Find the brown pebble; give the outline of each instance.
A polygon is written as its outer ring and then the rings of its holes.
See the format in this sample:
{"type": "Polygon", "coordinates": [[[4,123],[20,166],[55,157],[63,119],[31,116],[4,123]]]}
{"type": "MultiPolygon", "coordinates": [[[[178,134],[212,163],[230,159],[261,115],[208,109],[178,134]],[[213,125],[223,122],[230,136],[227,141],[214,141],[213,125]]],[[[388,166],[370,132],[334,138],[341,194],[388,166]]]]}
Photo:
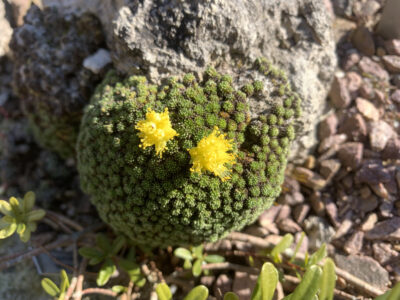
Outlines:
{"type": "Polygon", "coordinates": [[[340,146],[340,148],[338,152],[338,156],[340,160],[343,165],[352,169],[353,170],[357,169],[361,164],[362,159],[363,155],[363,149],[364,147],[362,143],[354,142],[349,142],[340,146]]]}
{"type": "Polygon", "coordinates": [[[335,76],[332,84],[330,93],[329,94],[332,105],[336,108],[344,108],[350,105],[351,101],[351,99],[349,91],[347,85],[347,81],[345,78],[341,77],[335,76]]]}
{"type": "Polygon", "coordinates": [[[382,60],[388,71],[394,73],[399,73],[400,71],[400,56],[394,55],[386,55],[382,57],[382,60]]]}
{"type": "Polygon", "coordinates": [[[335,134],[337,130],[338,122],[338,120],[336,114],[331,114],[318,124],[318,132],[319,140],[321,140],[325,138],[335,134]]]}
{"type": "Polygon", "coordinates": [[[380,80],[386,81],[389,79],[389,75],[387,71],[379,64],[375,62],[370,58],[366,56],[365,56],[360,60],[359,64],[358,64],[362,72],[367,73],[375,77],[380,80]]]}
{"type": "Polygon", "coordinates": [[[356,106],[359,112],[365,117],[370,120],[376,121],[379,120],[379,112],[377,108],[369,101],[360,97],[356,99],[356,106]]]}

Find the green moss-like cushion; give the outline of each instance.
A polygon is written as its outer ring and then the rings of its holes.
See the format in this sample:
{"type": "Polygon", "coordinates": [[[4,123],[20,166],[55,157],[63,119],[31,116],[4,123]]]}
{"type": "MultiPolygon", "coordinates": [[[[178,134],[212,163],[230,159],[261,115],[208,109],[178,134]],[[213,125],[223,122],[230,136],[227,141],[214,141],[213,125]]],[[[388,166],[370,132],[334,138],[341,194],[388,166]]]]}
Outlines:
{"type": "MultiPolygon", "coordinates": [[[[214,241],[254,221],[262,211],[270,207],[280,192],[280,186],[283,181],[289,143],[294,137],[294,128],[290,125],[293,108],[299,106],[299,100],[287,85],[283,94],[279,95],[279,86],[286,80],[278,74],[272,79],[277,83],[276,96],[281,98],[282,106],[276,107],[271,114],[250,120],[247,97],[262,97],[262,85],[259,81],[246,86],[240,91],[233,88],[231,77],[219,74],[210,67],[205,74],[203,82],[197,82],[192,74],[187,74],[182,81],[171,79],[167,85],[159,87],[148,84],[143,77],[131,77],[120,82],[111,73],[97,90],[85,112],[78,139],[78,166],[83,190],[89,194],[101,217],[117,231],[125,234],[137,243],[152,247],[174,245],[197,244],[206,241],[214,241]],[[199,141],[213,131],[216,125],[233,140],[238,162],[232,166],[231,179],[223,181],[211,173],[194,173],[190,171],[192,164],[188,149],[196,146],[199,141]],[[135,126],[138,121],[145,119],[148,108],[162,113],[167,106],[173,129],[180,135],[167,142],[168,148],[159,159],[153,147],[139,148],[140,140],[135,126]]],[[[268,74],[263,62],[259,62],[263,73],[268,74]]]]}

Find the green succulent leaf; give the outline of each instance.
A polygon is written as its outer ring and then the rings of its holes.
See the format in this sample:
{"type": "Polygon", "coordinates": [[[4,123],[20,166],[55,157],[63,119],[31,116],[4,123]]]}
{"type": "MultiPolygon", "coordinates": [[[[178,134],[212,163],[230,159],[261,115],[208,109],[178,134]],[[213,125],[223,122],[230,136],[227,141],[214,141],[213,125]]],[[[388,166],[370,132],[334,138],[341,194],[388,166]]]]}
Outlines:
{"type": "Polygon", "coordinates": [[[336,282],[335,265],[332,259],[331,258],[327,258],[324,264],[320,288],[319,299],[320,300],[333,300],[335,284],[336,282]]]}
{"type": "Polygon", "coordinates": [[[313,299],[317,293],[319,289],[321,277],[322,275],[322,271],[320,267],[316,265],[312,265],[312,266],[308,268],[302,280],[291,295],[290,300],[296,300],[313,299]]]}
{"type": "Polygon", "coordinates": [[[223,300],[240,300],[238,296],[234,293],[232,292],[228,292],[226,293],[225,294],[223,300]]]}
{"type": "Polygon", "coordinates": [[[64,293],[70,285],[68,276],[65,270],[62,269],[60,272],[61,283],[60,286],[61,293],[64,293]]]}
{"type": "Polygon", "coordinates": [[[115,285],[112,287],[112,291],[118,294],[124,293],[127,289],[127,288],[121,285],[115,285]]]}
{"type": "Polygon", "coordinates": [[[110,253],[111,251],[111,243],[107,236],[104,236],[106,235],[99,233],[101,234],[97,234],[96,239],[96,245],[105,253],[110,253]]]}
{"type": "Polygon", "coordinates": [[[271,253],[270,253],[275,262],[281,262],[280,254],[290,247],[293,241],[293,235],[292,235],[288,233],[288,234],[285,235],[276,246],[272,249],[271,253]]]}
{"type": "MultiPolygon", "coordinates": [[[[126,272],[127,272],[131,280],[137,285],[138,285],[138,282],[142,281],[144,278],[141,272],[140,266],[136,263],[136,262],[124,259],[121,259],[119,262],[119,266],[126,272]]],[[[146,281],[144,281],[143,286],[145,282],[146,281]]]]}
{"type": "Polygon", "coordinates": [[[270,263],[264,263],[262,267],[260,275],[261,295],[262,295],[261,299],[264,300],[270,300],[273,298],[274,294],[279,278],[278,272],[274,265],[270,263]]]}
{"type": "Polygon", "coordinates": [[[392,289],[387,291],[387,292],[382,295],[381,295],[377,297],[373,299],[375,300],[396,300],[400,299],[400,282],[398,282],[392,289]]]}
{"type": "Polygon", "coordinates": [[[103,264],[99,272],[96,282],[98,286],[104,286],[109,280],[109,279],[116,269],[116,267],[112,261],[111,259],[107,258],[103,264]]]}
{"type": "Polygon", "coordinates": [[[19,238],[20,236],[21,241],[25,243],[28,242],[31,236],[31,231],[28,229],[25,230],[21,233],[19,233],[19,238]]]}
{"type": "Polygon", "coordinates": [[[0,222],[0,239],[4,239],[10,236],[15,232],[17,228],[17,224],[15,223],[11,223],[11,224],[3,222],[0,222]]]}
{"type": "Polygon", "coordinates": [[[24,232],[26,228],[26,225],[24,223],[21,223],[17,224],[17,230],[16,230],[19,235],[21,236],[24,232]]]}
{"type": "Polygon", "coordinates": [[[9,215],[10,214],[12,210],[11,211],[11,206],[8,202],[4,200],[0,200],[0,212],[5,215],[9,215]]]}
{"type": "Polygon", "coordinates": [[[172,298],[172,294],[167,284],[165,283],[161,283],[156,286],[156,292],[159,299],[160,300],[171,300],[172,298]]]}
{"type": "Polygon", "coordinates": [[[206,300],[208,296],[209,292],[207,288],[203,285],[199,285],[191,290],[184,299],[185,300],[206,300]]]}
{"type": "Polygon", "coordinates": [[[30,191],[26,193],[23,199],[23,211],[26,213],[30,212],[33,208],[35,203],[35,193],[31,191],[30,191]]]}
{"type": "Polygon", "coordinates": [[[196,258],[200,258],[203,257],[203,251],[204,247],[203,244],[201,244],[197,246],[192,248],[192,252],[193,254],[196,258]]]}
{"type": "Polygon", "coordinates": [[[215,263],[224,262],[225,260],[226,259],[222,256],[218,255],[206,255],[204,258],[205,261],[209,263],[215,263]]]}
{"type": "Polygon", "coordinates": [[[28,222],[38,221],[42,219],[45,215],[46,214],[45,210],[41,209],[37,209],[39,210],[34,210],[29,212],[27,215],[28,222]]]}
{"type": "Polygon", "coordinates": [[[60,290],[54,282],[48,278],[43,278],[41,282],[42,287],[45,291],[48,294],[53,297],[57,296],[60,292],[60,290]]]}
{"type": "Polygon", "coordinates": [[[184,269],[187,270],[192,268],[192,264],[190,260],[185,260],[183,266],[184,269]]]}
{"type": "Polygon", "coordinates": [[[188,249],[184,248],[183,248],[179,247],[181,248],[176,248],[174,252],[174,255],[179,258],[190,261],[194,260],[193,259],[191,252],[188,249]]]}
{"type": "Polygon", "coordinates": [[[100,259],[100,261],[102,261],[104,257],[103,253],[98,250],[98,249],[91,247],[81,247],[78,251],[80,255],[86,258],[91,259],[93,258],[100,259]]]}
{"type": "Polygon", "coordinates": [[[203,260],[201,259],[196,259],[196,260],[193,265],[192,270],[193,275],[196,277],[200,276],[202,271],[202,266],[203,260]]]}
{"type": "Polygon", "coordinates": [[[144,286],[146,283],[146,278],[143,277],[141,278],[136,281],[135,280],[135,285],[140,288],[144,286]]]}
{"type": "Polygon", "coordinates": [[[111,253],[114,255],[116,255],[122,248],[126,244],[126,240],[125,237],[120,235],[121,236],[117,236],[115,240],[113,241],[112,245],[112,249],[111,253]]]}
{"type": "Polygon", "coordinates": [[[325,242],[317,251],[310,256],[307,266],[310,266],[318,264],[319,262],[327,256],[326,246],[325,242]]]}

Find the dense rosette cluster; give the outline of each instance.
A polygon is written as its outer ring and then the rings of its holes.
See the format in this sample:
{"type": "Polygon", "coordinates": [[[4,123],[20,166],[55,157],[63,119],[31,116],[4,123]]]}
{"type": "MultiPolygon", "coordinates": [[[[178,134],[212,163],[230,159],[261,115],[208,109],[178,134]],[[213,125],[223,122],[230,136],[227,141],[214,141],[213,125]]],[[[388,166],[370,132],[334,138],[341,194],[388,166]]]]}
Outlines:
{"type": "Polygon", "coordinates": [[[248,97],[265,97],[264,85],[259,81],[248,84],[240,90],[235,89],[230,76],[218,74],[212,67],[206,70],[203,82],[198,82],[192,74],[187,74],[181,82],[173,78],[164,86],[151,85],[142,77],[132,77],[121,81],[111,73],[96,91],[84,115],[78,140],[78,165],[83,190],[89,194],[101,217],[117,231],[124,233],[137,243],[151,247],[160,246],[191,244],[217,240],[233,230],[237,230],[254,221],[262,211],[270,207],[279,194],[284,175],[290,141],[294,138],[294,127],[289,123],[299,109],[300,101],[297,95],[292,92],[283,75],[270,67],[266,62],[259,61],[260,70],[274,82],[274,88],[268,92],[282,103],[274,108],[271,112],[254,119],[249,116],[248,97]],[[167,110],[172,129],[178,133],[166,141],[161,158],[155,146],[142,147],[138,123],[143,125],[149,111],[161,113],[167,110]],[[204,154],[211,148],[220,151],[211,161],[220,161],[224,167],[215,172],[210,169],[197,167],[209,163],[204,154]],[[196,165],[199,159],[202,163],[196,165]]]}

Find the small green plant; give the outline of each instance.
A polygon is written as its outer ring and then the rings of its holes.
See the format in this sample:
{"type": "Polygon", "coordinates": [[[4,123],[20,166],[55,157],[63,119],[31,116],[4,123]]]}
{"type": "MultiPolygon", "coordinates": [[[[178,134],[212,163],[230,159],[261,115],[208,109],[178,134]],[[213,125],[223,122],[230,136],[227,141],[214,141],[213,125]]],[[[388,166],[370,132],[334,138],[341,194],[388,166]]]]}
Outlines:
{"type": "Polygon", "coordinates": [[[111,242],[108,237],[103,234],[98,234],[96,237],[96,243],[95,247],[83,247],[79,249],[79,254],[84,257],[88,259],[89,265],[96,265],[102,263],[97,279],[97,285],[104,286],[108,282],[110,277],[116,270],[115,260],[118,253],[124,247],[126,243],[126,239],[122,236],[118,236],[115,240],[111,242]]]}
{"type": "Polygon", "coordinates": [[[26,193],[22,200],[15,197],[11,197],[8,202],[4,200],[0,200],[0,211],[4,216],[0,220],[0,240],[10,236],[16,231],[22,241],[26,242],[30,239],[31,233],[35,231],[37,227],[37,221],[41,220],[45,215],[45,211],[42,209],[34,209],[35,197],[35,193],[31,191],[26,193]]]}
{"type": "MultiPolygon", "coordinates": [[[[203,285],[199,285],[194,288],[187,294],[183,300],[205,300],[208,298],[209,292],[207,288],[203,285]]],[[[172,298],[172,294],[167,284],[163,283],[157,285],[156,290],[157,295],[159,300],[171,300],[172,298]]]]}
{"type": "Polygon", "coordinates": [[[53,297],[53,299],[64,300],[65,296],[65,294],[69,286],[70,285],[68,276],[65,270],[61,270],[60,273],[60,287],[57,286],[51,279],[47,278],[42,279],[41,284],[46,293],[53,297]]]}
{"type": "Polygon", "coordinates": [[[211,255],[202,253],[204,249],[203,244],[195,247],[190,247],[191,251],[185,248],[180,247],[175,249],[174,254],[177,257],[184,259],[184,266],[183,264],[184,269],[192,269],[193,275],[197,277],[201,275],[202,271],[202,265],[208,263],[213,263],[224,262],[225,258],[219,255],[211,255]]]}

